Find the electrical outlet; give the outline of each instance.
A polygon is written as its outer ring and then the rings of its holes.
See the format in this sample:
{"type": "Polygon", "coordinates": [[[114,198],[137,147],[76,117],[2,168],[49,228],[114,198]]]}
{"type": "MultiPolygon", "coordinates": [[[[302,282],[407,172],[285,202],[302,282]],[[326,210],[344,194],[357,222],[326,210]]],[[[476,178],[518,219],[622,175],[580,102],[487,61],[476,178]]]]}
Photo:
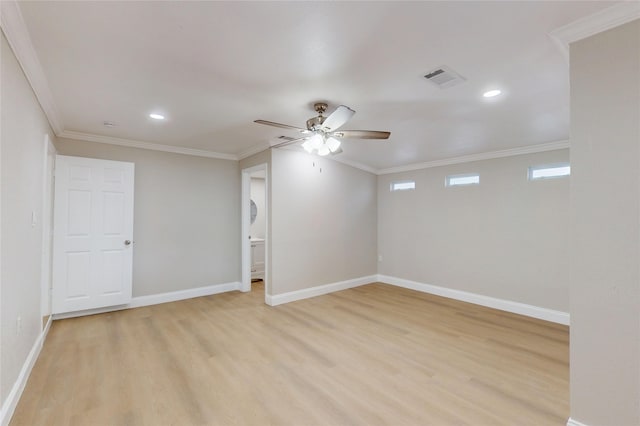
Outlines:
{"type": "Polygon", "coordinates": [[[18,316],[16,319],[16,336],[20,336],[22,331],[22,327],[21,316],[18,316]]]}
{"type": "Polygon", "coordinates": [[[378,262],[382,262],[383,261],[383,257],[382,255],[378,255],[378,262]]]}
{"type": "Polygon", "coordinates": [[[31,224],[32,228],[36,226],[37,222],[36,213],[35,211],[32,211],[31,218],[31,224]]]}

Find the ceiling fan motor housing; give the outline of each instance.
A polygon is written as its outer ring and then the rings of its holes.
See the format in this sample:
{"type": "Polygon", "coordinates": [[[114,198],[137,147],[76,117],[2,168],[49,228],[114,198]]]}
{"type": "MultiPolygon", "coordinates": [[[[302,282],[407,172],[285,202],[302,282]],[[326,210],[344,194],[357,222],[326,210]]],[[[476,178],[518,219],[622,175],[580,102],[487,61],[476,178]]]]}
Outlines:
{"type": "Polygon", "coordinates": [[[307,128],[308,130],[313,131],[318,130],[322,127],[321,126],[325,120],[325,116],[320,115],[319,116],[311,118],[306,122],[307,128]]]}
{"type": "Polygon", "coordinates": [[[325,118],[322,114],[328,109],[328,104],[323,102],[316,102],[314,105],[314,109],[319,115],[308,120],[307,121],[307,130],[313,131],[320,130],[321,126],[324,122],[325,118]]]}

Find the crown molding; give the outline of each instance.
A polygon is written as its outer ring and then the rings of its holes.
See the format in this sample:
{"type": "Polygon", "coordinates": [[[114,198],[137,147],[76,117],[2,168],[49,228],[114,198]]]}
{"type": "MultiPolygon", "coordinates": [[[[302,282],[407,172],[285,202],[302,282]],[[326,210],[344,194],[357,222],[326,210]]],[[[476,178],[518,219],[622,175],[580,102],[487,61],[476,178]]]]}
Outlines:
{"type": "MultiPolygon", "coordinates": [[[[0,26],[23,71],[55,134],[59,137],[78,140],[188,155],[237,161],[248,157],[269,148],[259,144],[241,152],[237,155],[221,153],[198,149],[174,146],[98,135],[66,130],[55,105],[52,94],[40,62],[34,48],[19,7],[19,2],[14,0],[0,0],[0,26]]],[[[640,1],[625,1],[557,29],[549,34],[568,60],[569,44],[595,34],[640,18],[640,1]]],[[[330,159],[376,175],[381,175],[448,165],[568,148],[569,141],[560,141],[551,143],[484,153],[382,169],[377,169],[355,161],[334,157],[330,159]]]]}
{"type": "Polygon", "coordinates": [[[357,169],[377,175],[379,174],[379,170],[361,163],[354,161],[334,156],[332,157],[324,157],[324,158],[337,162],[344,164],[357,169]]]}
{"type": "Polygon", "coordinates": [[[115,145],[133,148],[145,149],[187,155],[227,160],[238,161],[238,156],[231,154],[219,153],[205,150],[167,145],[141,141],[104,136],[80,132],[64,130],[57,137],[64,138],[99,143],[115,145]]]}
{"type": "MultiPolygon", "coordinates": [[[[374,174],[378,174],[378,170],[374,168],[364,164],[354,161],[334,156],[327,156],[322,158],[329,160],[338,162],[352,167],[358,169],[374,174]]],[[[272,148],[272,146],[257,145],[246,150],[241,152],[237,155],[237,159],[240,160],[244,159],[263,151],[272,148]]],[[[292,146],[290,147],[283,147],[280,149],[296,149],[292,146]]]]}
{"type": "Polygon", "coordinates": [[[569,62],[569,46],[572,43],[640,18],[640,2],[636,1],[625,1],[587,16],[570,23],[550,32],[549,35],[560,49],[567,62],[569,62]]]}
{"type": "Polygon", "coordinates": [[[556,150],[569,148],[570,145],[568,140],[554,142],[527,146],[523,147],[481,153],[432,161],[428,162],[418,163],[395,167],[378,170],[376,174],[381,175],[411,171],[463,163],[486,160],[515,156],[556,150]]]}
{"type": "Polygon", "coordinates": [[[256,154],[266,150],[270,148],[269,146],[265,146],[261,144],[262,145],[256,145],[246,150],[240,152],[237,156],[237,160],[242,160],[256,154]]]}
{"type": "Polygon", "coordinates": [[[0,3],[0,24],[8,42],[20,65],[28,81],[52,128],[56,135],[60,134],[64,130],[64,125],[58,114],[48,83],[41,65],[32,43],[17,1],[9,0],[2,0],[0,3]]]}

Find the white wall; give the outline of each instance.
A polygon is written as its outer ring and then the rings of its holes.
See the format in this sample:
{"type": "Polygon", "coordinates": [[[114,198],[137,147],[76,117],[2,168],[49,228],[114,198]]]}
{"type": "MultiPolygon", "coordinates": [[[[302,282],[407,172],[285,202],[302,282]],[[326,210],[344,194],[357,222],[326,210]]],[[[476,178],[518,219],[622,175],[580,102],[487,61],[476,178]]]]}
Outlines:
{"type": "Polygon", "coordinates": [[[571,239],[571,359],[571,418],[588,425],[640,425],[640,181],[640,19],[573,44],[570,50],[572,162],[571,203],[572,226],[571,239]]]}
{"type": "Polygon", "coordinates": [[[177,154],[65,139],[60,138],[56,144],[60,154],[103,159],[135,162],[135,167],[133,296],[143,296],[218,284],[240,281],[240,180],[237,162],[177,154]]]}
{"type": "Polygon", "coordinates": [[[271,206],[272,278],[272,294],[276,295],[288,292],[376,274],[377,219],[376,208],[376,176],[372,174],[332,161],[300,152],[276,148],[271,154],[272,168],[271,180],[272,200],[271,206]]]}
{"type": "Polygon", "coordinates": [[[45,134],[53,134],[35,96],[3,34],[0,47],[1,62],[0,77],[1,126],[0,141],[1,175],[0,179],[1,193],[1,259],[0,286],[2,295],[0,310],[1,333],[0,338],[0,401],[4,403],[42,329],[41,302],[41,291],[42,225],[44,144],[45,134]],[[18,336],[16,329],[16,318],[21,316],[22,330],[18,336]],[[32,212],[36,214],[36,225],[32,226],[32,212]]]}
{"type": "Polygon", "coordinates": [[[568,161],[569,150],[554,151],[446,166],[381,176],[378,180],[378,250],[384,260],[378,264],[380,274],[566,312],[569,308],[568,252],[568,226],[569,178],[529,182],[527,178],[528,166],[568,161]],[[463,187],[445,187],[444,182],[448,174],[480,173],[480,185],[463,187]],[[416,180],[416,190],[389,192],[390,182],[405,179],[416,180]]]}
{"type": "Polygon", "coordinates": [[[255,178],[251,177],[250,188],[251,198],[257,206],[257,214],[254,223],[251,225],[250,234],[252,238],[265,238],[266,226],[266,212],[265,208],[266,206],[265,201],[266,191],[264,178],[255,178]]]}

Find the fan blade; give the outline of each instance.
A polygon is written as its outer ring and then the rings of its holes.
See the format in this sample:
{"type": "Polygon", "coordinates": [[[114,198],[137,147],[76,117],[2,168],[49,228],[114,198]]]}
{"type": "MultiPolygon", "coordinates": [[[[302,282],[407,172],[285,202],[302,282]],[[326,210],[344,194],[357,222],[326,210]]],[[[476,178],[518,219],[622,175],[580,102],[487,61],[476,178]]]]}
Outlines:
{"type": "Polygon", "coordinates": [[[328,132],[333,131],[337,129],[346,123],[355,113],[355,111],[341,104],[334,112],[327,117],[322,124],[323,129],[328,132]]]}
{"type": "Polygon", "coordinates": [[[342,131],[335,132],[331,135],[342,138],[367,139],[388,139],[390,135],[390,132],[382,131],[356,130],[344,130],[342,131]]]}
{"type": "Polygon", "coordinates": [[[284,141],[270,146],[270,148],[278,148],[294,144],[305,140],[309,138],[308,137],[304,137],[302,138],[298,138],[284,141]]]}
{"type": "Polygon", "coordinates": [[[279,123],[263,120],[256,120],[253,122],[260,124],[272,126],[282,128],[296,130],[300,132],[301,133],[307,133],[310,131],[308,130],[297,127],[279,123]]]}

